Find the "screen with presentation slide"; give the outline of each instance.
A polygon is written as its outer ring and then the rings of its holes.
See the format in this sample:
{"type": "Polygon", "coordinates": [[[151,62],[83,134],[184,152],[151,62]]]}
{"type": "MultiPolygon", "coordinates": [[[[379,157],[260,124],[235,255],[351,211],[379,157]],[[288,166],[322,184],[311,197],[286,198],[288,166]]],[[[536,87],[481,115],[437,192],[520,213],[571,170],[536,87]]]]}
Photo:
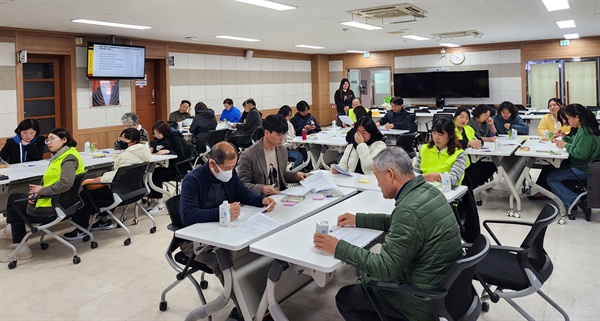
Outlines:
{"type": "Polygon", "coordinates": [[[145,47],[124,45],[96,43],[88,43],[87,57],[88,55],[87,74],[87,78],[107,78],[130,79],[144,79],[145,47]]]}

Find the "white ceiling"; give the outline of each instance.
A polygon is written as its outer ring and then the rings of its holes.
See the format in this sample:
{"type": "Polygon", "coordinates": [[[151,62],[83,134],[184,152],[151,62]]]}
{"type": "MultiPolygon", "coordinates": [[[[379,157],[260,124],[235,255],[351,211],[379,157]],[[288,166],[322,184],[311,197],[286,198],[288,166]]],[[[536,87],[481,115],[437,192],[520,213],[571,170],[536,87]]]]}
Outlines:
{"type": "MultiPolygon", "coordinates": [[[[131,0],[127,1],[117,0],[0,0],[0,26],[66,32],[78,34],[94,34],[184,42],[186,37],[196,37],[204,44],[305,53],[342,53],[348,50],[367,50],[371,51],[428,47],[438,46],[438,40],[417,41],[403,38],[387,32],[405,29],[405,33],[429,37],[434,33],[439,33],[475,29],[483,33],[483,38],[466,37],[442,40],[463,45],[499,42],[563,38],[564,34],[578,32],[581,37],[600,35],[600,0],[570,0],[571,9],[552,12],[547,11],[541,0],[416,0],[412,1],[294,0],[282,0],[278,2],[297,6],[297,10],[277,11],[228,0],[131,0]],[[414,22],[389,25],[384,24],[383,30],[368,31],[344,26],[338,23],[351,20],[348,10],[407,2],[427,10],[427,17],[414,22]],[[151,26],[149,30],[135,30],[78,24],[69,20],[81,18],[151,26]],[[251,43],[219,39],[213,37],[221,34],[261,39],[261,42],[251,43]],[[559,29],[554,21],[574,18],[577,27],[573,29],[559,29]],[[296,48],[295,44],[325,46],[323,50],[296,48]]],[[[391,19],[384,22],[395,21],[403,19],[391,19]]],[[[381,20],[369,22],[377,24],[381,20]]]]}

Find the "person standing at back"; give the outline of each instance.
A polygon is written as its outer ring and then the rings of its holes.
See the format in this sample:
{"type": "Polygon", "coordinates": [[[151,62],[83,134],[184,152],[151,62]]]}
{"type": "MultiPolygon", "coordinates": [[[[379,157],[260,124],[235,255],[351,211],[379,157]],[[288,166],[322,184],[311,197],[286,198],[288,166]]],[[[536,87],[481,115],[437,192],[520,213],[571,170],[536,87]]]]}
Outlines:
{"type": "Polygon", "coordinates": [[[347,115],[349,110],[352,105],[352,101],[355,97],[354,92],[349,88],[350,86],[349,80],[347,78],[343,78],[340,82],[340,85],[338,89],[334,94],[334,101],[336,106],[337,116],[338,114],[337,123],[340,127],[342,123],[339,119],[339,115],[347,115]]]}
{"type": "Polygon", "coordinates": [[[179,109],[171,113],[170,112],[169,121],[177,123],[178,122],[183,122],[185,119],[192,118],[194,117],[189,113],[189,111],[191,107],[191,102],[188,100],[182,100],[180,104],[180,105],[179,109]]]}

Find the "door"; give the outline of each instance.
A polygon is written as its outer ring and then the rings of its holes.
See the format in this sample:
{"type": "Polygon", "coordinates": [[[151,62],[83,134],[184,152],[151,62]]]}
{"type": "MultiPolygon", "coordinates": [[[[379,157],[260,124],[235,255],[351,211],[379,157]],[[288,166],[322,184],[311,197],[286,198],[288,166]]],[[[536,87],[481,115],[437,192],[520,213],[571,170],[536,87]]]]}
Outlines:
{"type": "Polygon", "coordinates": [[[391,68],[375,68],[371,70],[372,79],[371,81],[372,85],[371,92],[372,90],[373,104],[375,106],[380,106],[383,102],[383,98],[392,95],[391,74],[391,68]]]}
{"type": "Polygon", "coordinates": [[[139,118],[141,126],[148,131],[152,137],[152,127],[158,119],[162,119],[164,118],[157,114],[158,110],[157,105],[157,92],[155,86],[156,83],[155,78],[155,62],[152,60],[146,60],[145,65],[145,80],[135,80],[136,106],[135,111],[139,118]]]}
{"type": "Polygon", "coordinates": [[[565,76],[566,96],[566,100],[565,104],[578,103],[585,106],[596,106],[597,100],[596,67],[596,60],[583,61],[579,61],[569,61],[565,62],[565,76]]]}
{"type": "Polygon", "coordinates": [[[65,126],[61,120],[61,105],[62,101],[61,96],[62,91],[60,77],[60,58],[30,57],[29,61],[23,65],[23,85],[24,107],[24,118],[31,118],[35,119],[39,122],[41,133],[46,136],[53,128],[65,126]]]}
{"type": "Polygon", "coordinates": [[[551,61],[545,62],[531,63],[529,66],[529,70],[527,79],[529,102],[530,106],[536,109],[536,110],[547,109],[547,103],[550,98],[561,98],[561,87],[559,70],[559,62],[551,61]]]}

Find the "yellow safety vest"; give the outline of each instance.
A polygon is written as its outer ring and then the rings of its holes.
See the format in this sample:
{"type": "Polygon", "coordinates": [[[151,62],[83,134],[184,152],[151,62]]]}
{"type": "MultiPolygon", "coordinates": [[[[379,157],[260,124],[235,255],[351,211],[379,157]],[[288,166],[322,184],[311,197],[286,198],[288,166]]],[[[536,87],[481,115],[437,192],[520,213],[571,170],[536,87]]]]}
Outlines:
{"type": "MultiPolygon", "coordinates": [[[[78,162],[78,166],[76,170],[76,175],[83,173],[85,169],[84,165],[79,153],[74,147],[71,147],[65,151],[65,152],[55,159],[50,163],[48,168],[43,176],[43,186],[46,187],[50,186],[56,183],[60,180],[62,162],[66,156],[71,155],[75,156],[78,162]]],[[[39,198],[36,202],[36,207],[52,207],[51,198],[39,198]]]]}
{"type": "MultiPolygon", "coordinates": [[[[475,137],[475,130],[469,125],[465,125],[463,128],[463,130],[466,136],[469,141],[477,139],[475,137]]],[[[469,167],[471,163],[470,160],[470,158],[467,154],[467,160],[465,169],[469,167]]],[[[459,130],[457,126],[456,129],[456,133],[458,137],[462,137],[462,135],[459,130]]]]}
{"type": "MultiPolygon", "coordinates": [[[[356,116],[354,112],[354,108],[350,108],[348,112],[348,116],[355,122],[357,122],[356,116]]],[[[367,109],[366,107],[365,109],[368,114],[369,110],[368,107],[367,109]]]]}
{"type": "MultiPolygon", "coordinates": [[[[454,154],[450,155],[449,156],[448,151],[449,150],[445,149],[439,153],[435,145],[430,148],[429,149],[428,145],[423,145],[420,151],[421,160],[420,165],[420,169],[424,175],[430,173],[442,173],[446,172],[450,173],[453,165],[459,155],[464,152],[462,149],[456,149],[454,154]]],[[[464,173],[459,182],[460,185],[464,177],[464,173]]]]}

